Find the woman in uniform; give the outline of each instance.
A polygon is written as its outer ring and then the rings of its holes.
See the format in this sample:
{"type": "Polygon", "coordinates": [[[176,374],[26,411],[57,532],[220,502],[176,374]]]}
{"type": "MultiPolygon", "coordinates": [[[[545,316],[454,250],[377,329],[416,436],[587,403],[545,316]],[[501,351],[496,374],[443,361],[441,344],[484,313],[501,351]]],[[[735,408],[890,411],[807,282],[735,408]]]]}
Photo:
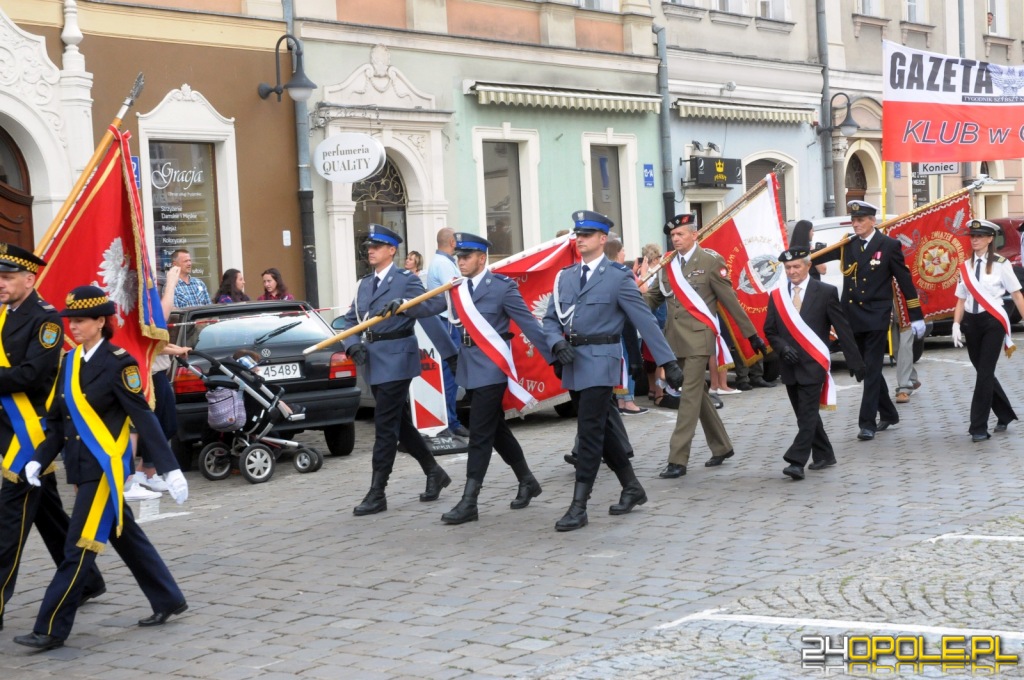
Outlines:
{"type": "Polygon", "coordinates": [[[153,614],[139,621],[139,626],[156,626],[187,609],[185,598],[154,547],[134,519],[130,507],[122,501],[125,480],[132,471],[132,455],[129,440],[129,419],[149,448],[158,472],[164,474],[172,497],[181,505],[188,497],[188,487],[155,416],[143,396],[140,369],[135,359],[125,350],[112,344],[117,309],[100,288],[84,285],[70,292],[61,316],[69,319],[70,334],[78,346],[61,359],[54,399],[46,417],[46,437],[25,469],[28,483],[39,486],[39,473],[50,466],[63,448],[68,483],[78,485],[63,560],[46,591],[32,634],[15,637],[15,642],[41,651],[61,647],[71,630],[84,583],[83,576],[109,541],[124,561],[152,606],[153,614]]]}
{"type": "Polygon", "coordinates": [[[1008,319],[1003,308],[1002,296],[1009,292],[1018,310],[1024,317],[1024,296],[1021,292],[1021,285],[1013,271],[1011,263],[995,252],[995,238],[1001,228],[991,222],[974,219],[970,224],[970,241],[973,253],[960,267],[961,278],[955,292],[957,300],[953,318],[953,339],[955,347],[963,347],[965,339],[971,363],[975,367],[977,375],[970,413],[970,432],[973,443],[989,440],[988,423],[990,412],[994,412],[997,418],[996,432],[1006,431],[1008,424],[1017,417],[995,375],[995,367],[1004,344],[1008,357],[1013,350],[1008,319]]]}

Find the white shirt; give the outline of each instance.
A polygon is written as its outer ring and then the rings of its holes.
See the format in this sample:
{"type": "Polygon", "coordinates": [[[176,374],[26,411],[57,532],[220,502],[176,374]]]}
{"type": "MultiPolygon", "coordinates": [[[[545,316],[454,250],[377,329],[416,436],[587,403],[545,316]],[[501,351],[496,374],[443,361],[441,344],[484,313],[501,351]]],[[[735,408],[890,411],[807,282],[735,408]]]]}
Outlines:
{"type": "Polygon", "coordinates": [[[790,282],[790,291],[791,299],[796,296],[798,290],[800,291],[801,305],[805,297],[809,276],[799,283],[794,283],[790,282]]]}
{"type": "MultiPolygon", "coordinates": [[[[689,262],[692,258],[697,248],[697,244],[695,243],[688,252],[682,255],[685,262],[689,262]]],[[[677,251],[676,257],[679,257],[679,253],[677,251]]]]}
{"type": "Polygon", "coordinates": [[[472,283],[474,292],[479,289],[479,285],[480,285],[483,279],[489,272],[488,268],[484,267],[476,276],[469,278],[472,283]]]}
{"type": "Polygon", "coordinates": [[[103,342],[102,336],[101,338],[91,349],[83,353],[82,359],[84,362],[88,362],[96,352],[103,342]]]}
{"type": "MultiPolygon", "coordinates": [[[[436,251],[427,271],[425,287],[430,290],[450,282],[454,278],[462,276],[457,265],[450,256],[442,251],[436,251]]],[[[440,314],[443,318],[448,319],[448,310],[443,310],[440,314]]]]}
{"type": "Polygon", "coordinates": [[[605,256],[603,253],[598,257],[590,262],[581,262],[581,273],[582,271],[582,266],[587,266],[588,268],[587,274],[588,282],[591,275],[598,269],[605,258],[605,256]]]}
{"type": "MultiPolygon", "coordinates": [[[[999,299],[1004,295],[1021,289],[1021,285],[1013,271],[1011,263],[1007,260],[1001,263],[993,262],[991,274],[986,272],[987,257],[981,257],[981,273],[979,278],[979,285],[982,291],[994,298],[999,299]]],[[[965,311],[973,312],[975,300],[962,280],[957,285],[955,292],[956,297],[965,301],[965,311]]],[[[977,261],[973,256],[967,263],[968,268],[974,273],[977,261]]],[[[985,311],[981,307],[979,311],[985,311]]]]}
{"type": "Polygon", "coordinates": [[[378,280],[378,287],[387,277],[391,270],[394,266],[393,262],[385,267],[382,271],[378,273],[374,273],[374,275],[378,280]]]}

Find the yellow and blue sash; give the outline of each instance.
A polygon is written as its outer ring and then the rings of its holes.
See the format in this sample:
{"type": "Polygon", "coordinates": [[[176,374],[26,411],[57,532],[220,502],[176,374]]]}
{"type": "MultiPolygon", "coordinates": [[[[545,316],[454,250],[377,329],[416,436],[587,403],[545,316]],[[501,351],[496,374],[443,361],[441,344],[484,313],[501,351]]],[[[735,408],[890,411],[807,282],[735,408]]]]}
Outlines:
{"type": "Polygon", "coordinates": [[[99,482],[81,536],[77,542],[77,547],[99,553],[103,552],[115,521],[118,537],[123,527],[125,469],[129,468],[129,418],[125,418],[120,434],[115,438],[87,400],[81,389],[79,376],[84,348],[80,344],[68,358],[69,364],[65,370],[65,403],[82,442],[104,470],[104,476],[99,482]]]}
{"type": "MultiPolygon", "coordinates": [[[[0,401],[10,420],[15,435],[4,453],[2,463],[2,476],[10,481],[17,482],[24,467],[31,459],[36,449],[45,437],[45,422],[35,410],[26,394],[18,393],[0,395],[0,401]]],[[[7,318],[7,305],[0,312],[0,368],[11,368],[4,348],[2,338],[2,331],[7,318]]]]}

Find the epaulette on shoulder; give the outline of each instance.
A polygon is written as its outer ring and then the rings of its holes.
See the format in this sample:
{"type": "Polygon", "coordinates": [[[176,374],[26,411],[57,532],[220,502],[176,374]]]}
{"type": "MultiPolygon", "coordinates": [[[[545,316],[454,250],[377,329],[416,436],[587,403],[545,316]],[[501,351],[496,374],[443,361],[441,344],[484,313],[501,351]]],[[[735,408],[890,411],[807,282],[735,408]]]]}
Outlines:
{"type": "Polygon", "coordinates": [[[49,312],[53,312],[57,311],[55,307],[49,303],[41,299],[38,302],[40,307],[45,311],[49,312]]]}
{"type": "Polygon", "coordinates": [[[575,264],[571,264],[565,267],[563,267],[562,271],[570,269],[575,266],[576,266],[577,263],[573,263],[575,264]]]}
{"type": "Polygon", "coordinates": [[[614,267],[621,270],[625,272],[630,272],[630,269],[623,264],[618,262],[611,262],[610,264],[614,267]]]}
{"type": "Polygon", "coordinates": [[[113,350],[112,354],[118,357],[122,357],[128,354],[127,350],[123,348],[118,348],[114,350],[113,350]]]}
{"type": "Polygon", "coordinates": [[[407,276],[411,276],[411,272],[409,270],[405,269],[398,269],[398,272],[403,275],[407,276]]]}
{"type": "Polygon", "coordinates": [[[496,279],[500,281],[510,281],[514,282],[514,280],[509,277],[505,275],[500,273],[492,272],[492,276],[496,279]]]}
{"type": "Polygon", "coordinates": [[[1008,260],[1004,256],[996,254],[994,260],[995,262],[1000,263],[1006,262],[1008,260]]]}

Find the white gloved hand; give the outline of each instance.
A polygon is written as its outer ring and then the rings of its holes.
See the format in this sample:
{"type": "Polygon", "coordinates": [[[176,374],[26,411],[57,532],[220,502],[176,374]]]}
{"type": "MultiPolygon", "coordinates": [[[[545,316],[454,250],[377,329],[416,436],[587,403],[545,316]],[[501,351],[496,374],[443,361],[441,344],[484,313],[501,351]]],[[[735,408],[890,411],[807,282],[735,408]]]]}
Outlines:
{"type": "Polygon", "coordinates": [[[912,320],[911,327],[916,337],[919,339],[924,337],[926,330],[926,326],[925,322],[921,320],[913,321],[912,320]]]}
{"type": "Polygon", "coordinates": [[[35,461],[30,461],[25,466],[24,471],[27,483],[35,487],[41,487],[41,482],[39,476],[41,469],[41,464],[35,461]]]}
{"type": "Polygon", "coordinates": [[[963,348],[965,339],[961,331],[961,325],[958,323],[953,323],[952,330],[952,336],[954,347],[959,348],[963,348]]]}
{"type": "Polygon", "coordinates": [[[168,486],[168,491],[172,498],[180,505],[184,503],[188,497],[188,484],[183,474],[180,469],[175,469],[165,474],[164,476],[168,486]]]}

